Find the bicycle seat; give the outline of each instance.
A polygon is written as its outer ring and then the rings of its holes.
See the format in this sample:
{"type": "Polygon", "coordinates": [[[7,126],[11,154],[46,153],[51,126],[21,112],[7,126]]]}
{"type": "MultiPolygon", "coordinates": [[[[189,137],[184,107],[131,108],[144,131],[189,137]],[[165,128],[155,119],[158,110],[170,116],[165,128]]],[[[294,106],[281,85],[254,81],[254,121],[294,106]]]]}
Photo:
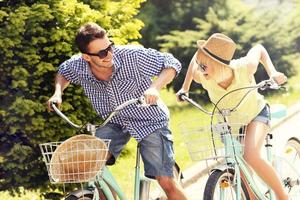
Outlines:
{"type": "Polygon", "coordinates": [[[281,104],[271,104],[270,107],[271,115],[271,119],[279,119],[285,117],[287,114],[287,110],[285,105],[281,104]]]}
{"type": "Polygon", "coordinates": [[[107,146],[105,142],[91,135],[82,134],[80,135],[74,136],[68,139],[58,146],[53,155],[50,162],[50,172],[52,179],[56,182],[84,182],[89,181],[95,177],[105,164],[107,152],[108,151],[107,146]]]}

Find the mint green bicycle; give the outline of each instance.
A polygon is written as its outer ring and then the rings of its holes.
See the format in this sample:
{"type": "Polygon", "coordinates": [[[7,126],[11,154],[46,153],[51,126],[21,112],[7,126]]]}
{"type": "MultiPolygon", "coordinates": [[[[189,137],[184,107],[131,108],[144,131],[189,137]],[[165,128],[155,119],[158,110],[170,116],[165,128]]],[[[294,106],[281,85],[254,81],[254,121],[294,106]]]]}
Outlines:
{"type": "MultiPolygon", "coordinates": [[[[93,135],[82,134],[74,136],[63,142],[52,142],[40,144],[40,148],[46,165],[49,177],[51,183],[81,183],[81,189],[69,193],[64,199],[69,200],[115,200],[116,196],[121,200],[127,200],[127,197],[121,189],[116,180],[112,174],[105,165],[107,157],[110,140],[103,140],[95,137],[96,128],[99,126],[88,124],[81,126],[74,123],[59,110],[53,102],[52,106],[55,112],[73,127],[78,129],[85,128],[93,135]],[[82,185],[87,181],[87,187],[82,185]]],[[[152,180],[141,175],[140,164],[141,155],[140,154],[139,143],[137,145],[134,186],[134,200],[164,199],[163,193],[159,193],[158,196],[152,197],[149,193],[152,180]]],[[[104,121],[100,126],[107,124],[114,115],[127,106],[133,104],[144,104],[143,98],[129,100],[118,106],[104,121]]],[[[180,177],[180,174],[178,166],[174,167],[174,176],[180,177]]]]}
{"type": "MultiPolygon", "coordinates": [[[[238,89],[230,92],[226,94],[215,104],[212,113],[206,110],[190,98],[183,94],[179,97],[183,100],[187,101],[205,113],[211,116],[211,125],[204,127],[197,127],[196,129],[184,130],[185,137],[187,138],[187,146],[192,159],[196,161],[202,160],[206,160],[207,166],[212,164],[207,162],[212,162],[214,166],[210,171],[210,174],[206,184],[202,200],[246,200],[250,199],[245,183],[241,177],[242,172],[250,188],[259,200],[274,200],[276,199],[272,190],[265,185],[256,175],[252,175],[249,167],[243,158],[243,153],[245,134],[245,125],[237,123],[228,123],[228,119],[249,92],[258,88],[262,90],[267,88],[276,89],[280,88],[273,79],[259,82],[257,85],[238,89]],[[228,110],[219,110],[217,106],[222,99],[229,94],[242,89],[248,89],[248,90],[236,107],[228,110]],[[213,123],[213,117],[216,115],[215,110],[219,111],[220,116],[218,121],[213,123]]],[[[294,137],[290,138],[287,142],[285,149],[281,155],[273,155],[271,140],[273,138],[272,134],[268,134],[265,146],[267,158],[274,166],[280,176],[283,184],[289,194],[289,199],[300,199],[300,142],[298,138],[294,137]]],[[[282,109],[272,114],[273,118],[283,117],[287,110],[282,109]]]]}

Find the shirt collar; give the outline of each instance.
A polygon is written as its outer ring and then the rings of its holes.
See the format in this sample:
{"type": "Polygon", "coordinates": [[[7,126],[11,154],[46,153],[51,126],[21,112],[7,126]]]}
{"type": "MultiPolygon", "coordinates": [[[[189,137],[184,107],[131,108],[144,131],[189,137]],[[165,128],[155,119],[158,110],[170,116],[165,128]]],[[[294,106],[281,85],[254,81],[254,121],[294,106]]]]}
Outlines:
{"type": "Polygon", "coordinates": [[[114,74],[115,73],[119,70],[121,66],[121,63],[120,58],[119,60],[116,54],[116,49],[113,55],[114,70],[114,74]]]}
{"type": "MultiPolygon", "coordinates": [[[[116,74],[119,70],[121,66],[121,63],[117,56],[114,53],[113,55],[113,64],[114,70],[111,78],[113,79],[114,78],[116,74]]],[[[85,74],[89,76],[90,77],[94,77],[94,75],[92,73],[88,62],[81,57],[82,62],[85,67],[83,69],[83,74],[85,74]]]]}

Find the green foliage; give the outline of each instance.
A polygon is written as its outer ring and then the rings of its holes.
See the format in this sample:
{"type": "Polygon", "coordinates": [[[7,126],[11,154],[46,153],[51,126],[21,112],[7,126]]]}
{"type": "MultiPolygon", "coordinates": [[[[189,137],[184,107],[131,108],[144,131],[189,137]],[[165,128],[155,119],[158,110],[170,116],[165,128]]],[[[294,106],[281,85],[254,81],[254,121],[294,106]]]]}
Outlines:
{"type": "MultiPolygon", "coordinates": [[[[0,144],[0,191],[7,190],[13,193],[19,191],[20,185],[26,189],[47,188],[48,178],[45,165],[42,161],[38,144],[50,141],[62,141],[76,133],[69,126],[53,113],[46,112],[46,102],[53,92],[53,84],[58,65],[78,51],[73,43],[76,32],[80,25],[86,22],[93,21],[107,29],[115,42],[121,44],[133,41],[141,37],[139,32],[143,25],[141,21],[134,18],[143,0],[123,0],[119,1],[99,0],[86,0],[82,1],[72,0],[64,0],[14,1],[10,0],[0,2],[0,79],[0,144]]],[[[80,88],[76,86],[71,86],[65,91],[62,109],[73,120],[77,123],[84,123],[93,119],[96,115],[80,88]]]]}
{"type": "Polygon", "coordinates": [[[172,30],[180,30],[191,29],[195,28],[195,24],[192,19],[196,17],[202,18],[205,14],[210,5],[211,6],[215,4],[216,0],[203,0],[199,1],[191,0],[148,0],[143,6],[139,15],[139,18],[145,23],[145,27],[141,30],[143,37],[140,42],[147,47],[155,48],[159,48],[159,41],[157,41],[157,36],[168,34],[172,30]]]}

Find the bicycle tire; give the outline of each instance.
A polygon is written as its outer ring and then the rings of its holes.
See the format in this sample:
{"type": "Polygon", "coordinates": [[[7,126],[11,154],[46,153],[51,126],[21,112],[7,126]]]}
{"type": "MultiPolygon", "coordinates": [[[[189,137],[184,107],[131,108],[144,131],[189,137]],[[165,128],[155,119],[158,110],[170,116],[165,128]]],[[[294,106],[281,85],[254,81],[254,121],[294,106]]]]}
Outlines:
{"type": "Polygon", "coordinates": [[[294,161],[297,165],[298,163],[300,168],[300,140],[297,138],[293,137],[291,138],[287,141],[286,149],[288,152],[287,148],[292,148],[293,153],[294,153],[296,154],[292,157],[294,157],[294,161]]]}
{"type": "MultiPolygon", "coordinates": [[[[295,137],[291,137],[287,142],[284,150],[283,155],[290,163],[296,170],[298,170],[300,166],[300,140],[295,137]]],[[[282,166],[278,171],[279,177],[280,175],[281,180],[283,180],[285,187],[288,193],[292,194],[295,190],[294,186],[291,187],[290,183],[289,185],[289,180],[293,181],[294,180],[298,180],[300,179],[299,174],[299,172],[289,168],[290,167],[283,164],[285,163],[279,163],[283,165],[282,166]]],[[[299,183],[296,188],[296,191],[300,192],[300,188],[299,183]]]]}
{"type": "MultiPolygon", "coordinates": [[[[71,194],[66,197],[65,200],[93,200],[94,194],[95,193],[91,194],[90,193],[88,194],[83,194],[79,195],[71,194]]],[[[107,200],[107,199],[104,193],[101,188],[97,187],[96,188],[96,189],[99,195],[100,200],[107,200]]]]}
{"type": "MultiPolygon", "coordinates": [[[[234,200],[235,198],[235,188],[232,188],[232,186],[231,182],[233,181],[235,173],[234,169],[226,169],[222,171],[220,170],[216,170],[212,172],[208,179],[206,183],[204,192],[203,196],[203,200],[216,200],[221,199],[219,195],[217,189],[219,188],[220,190],[225,188],[226,190],[225,192],[229,190],[230,195],[226,196],[223,197],[222,199],[227,200],[234,200]],[[221,183],[222,184],[224,185],[222,187],[221,183]]],[[[248,192],[245,185],[243,181],[242,182],[241,187],[242,185],[241,198],[242,200],[246,200],[250,199],[248,192]]],[[[224,194],[225,196],[228,193],[224,194]]]]}
{"type": "Polygon", "coordinates": [[[83,195],[78,197],[74,195],[71,195],[65,198],[65,200],[92,200],[93,199],[93,195],[91,194],[87,194],[89,195],[83,195]]]}

